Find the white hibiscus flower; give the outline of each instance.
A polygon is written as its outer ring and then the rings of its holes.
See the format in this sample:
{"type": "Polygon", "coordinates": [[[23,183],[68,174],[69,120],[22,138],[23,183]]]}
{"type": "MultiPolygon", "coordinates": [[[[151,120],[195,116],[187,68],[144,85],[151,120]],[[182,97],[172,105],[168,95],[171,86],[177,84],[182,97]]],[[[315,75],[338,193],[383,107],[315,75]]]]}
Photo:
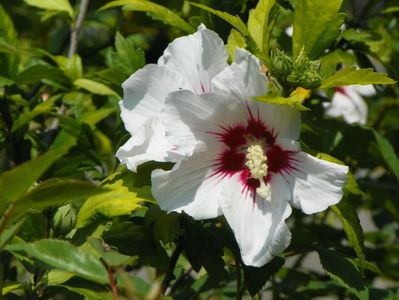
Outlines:
{"type": "Polygon", "coordinates": [[[347,124],[357,123],[363,125],[365,125],[367,121],[368,111],[367,103],[365,101],[362,96],[373,96],[376,92],[373,85],[353,85],[347,86],[339,87],[335,89],[335,93],[330,103],[323,103],[325,108],[325,112],[326,116],[333,117],[342,117],[347,124]]]}
{"type": "Polygon", "coordinates": [[[202,24],[194,34],[178,38],[171,43],[164,52],[163,56],[159,59],[157,64],[149,64],[132,75],[122,84],[124,95],[123,99],[120,103],[122,119],[127,130],[132,136],[117,152],[116,157],[132,171],[136,171],[138,165],[151,160],[160,161],[174,161],[167,153],[171,146],[165,138],[165,128],[159,114],[169,93],[178,90],[189,90],[197,94],[206,93],[212,90],[211,80],[227,66],[227,54],[223,42],[216,33],[207,29],[202,24]]]}
{"type": "Polygon", "coordinates": [[[179,91],[170,93],[160,115],[166,126],[166,138],[173,147],[172,153],[185,153],[185,158],[181,160],[169,171],[155,170],[152,175],[152,192],[163,210],[170,211],[185,212],[195,219],[206,219],[215,217],[223,214],[231,227],[237,240],[244,264],[258,267],[265,264],[287,247],[290,241],[290,232],[284,220],[291,214],[291,205],[308,214],[319,212],[340,201],[343,192],[342,188],[346,179],[347,167],[318,159],[301,151],[298,143],[300,122],[299,113],[288,106],[271,105],[249,100],[254,96],[266,94],[266,78],[260,71],[259,61],[245,50],[237,50],[235,62],[220,73],[212,82],[211,92],[200,95],[189,91],[179,91]]]}

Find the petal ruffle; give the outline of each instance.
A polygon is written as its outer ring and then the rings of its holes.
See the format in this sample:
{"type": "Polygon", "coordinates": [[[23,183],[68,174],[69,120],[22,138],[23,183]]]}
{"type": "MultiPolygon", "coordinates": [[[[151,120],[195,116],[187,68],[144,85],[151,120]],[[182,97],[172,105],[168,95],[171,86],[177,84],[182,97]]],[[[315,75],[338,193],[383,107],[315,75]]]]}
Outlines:
{"type": "Polygon", "coordinates": [[[227,61],[228,56],[222,39],[214,32],[207,29],[204,25],[200,25],[197,31],[193,34],[175,39],[166,49],[163,56],[159,58],[158,65],[164,65],[182,76],[190,86],[190,90],[194,91],[196,94],[200,94],[211,91],[211,80],[219,73],[228,66],[227,61]]]}
{"type": "Polygon", "coordinates": [[[172,211],[180,212],[184,211],[195,219],[207,219],[214,218],[220,215],[221,213],[218,203],[223,187],[216,176],[212,176],[212,171],[210,167],[213,163],[214,155],[206,152],[197,152],[191,157],[187,158],[175,165],[171,171],[157,170],[153,171],[152,176],[152,192],[162,209],[169,212],[172,211]]]}
{"type": "Polygon", "coordinates": [[[232,124],[236,124],[240,122],[245,122],[247,118],[245,106],[241,103],[222,94],[211,93],[200,95],[196,95],[188,91],[179,91],[169,95],[161,115],[163,121],[167,129],[166,136],[174,148],[172,155],[182,156],[191,155],[196,147],[200,145],[210,151],[217,152],[221,145],[215,132],[220,132],[222,126],[227,127],[232,124]]]}
{"type": "Polygon", "coordinates": [[[261,73],[261,68],[259,60],[249,52],[243,49],[237,48],[235,52],[235,62],[226,68],[214,78],[212,82],[215,91],[224,93],[241,101],[249,100],[253,97],[267,94],[266,76],[261,73]]]}
{"type": "Polygon", "coordinates": [[[271,199],[264,199],[257,197],[254,204],[252,196],[244,191],[238,174],[224,180],[224,197],[220,198],[219,204],[226,219],[233,231],[241,252],[242,259],[245,264],[257,267],[261,267],[271,260],[275,255],[279,254],[288,246],[291,236],[289,229],[285,223],[285,219],[289,217],[291,209],[288,203],[289,192],[284,181],[278,177],[272,180],[271,185],[271,199]]]}
{"type": "Polygon", "coordinates": [[[317,213],[326,209],[330,206],[338,203],[341,199],[343,195],[343,187],[346,181],[348,171],[348,167],[316,158],[304,152],[300,152],[294,156],[296,160],[295,169],[290,174],[284,173],[282,176],[287,180],[292,193],[292,204],[307,214],[317,213]]]}
{"type": "Polygon", "coordinates": [[[124,164],[126,164],[127,168],[135,172],[137,171],[137,166],[148,161],[155,161],[162,162],[169,161],[167,152],[171,146],[165,137],[165,128],[159,118],[153,117],[145,120],[141,127],[136,130],[136,134],[127,141],[123,146],[119,148],[116,154],[117,158],[124,164]]]}
{"type": "Polygon", "coordinates": [[[148,65],[132,75],[122,84],[124,95],[123,99],[120,103],[121,111],[121,116],[126,129],[133,135],[146,119],[157,115],[161,110],[168,94],[173,91],[188,88],[180,75],[165,67],[154,65],[148,65]]]}

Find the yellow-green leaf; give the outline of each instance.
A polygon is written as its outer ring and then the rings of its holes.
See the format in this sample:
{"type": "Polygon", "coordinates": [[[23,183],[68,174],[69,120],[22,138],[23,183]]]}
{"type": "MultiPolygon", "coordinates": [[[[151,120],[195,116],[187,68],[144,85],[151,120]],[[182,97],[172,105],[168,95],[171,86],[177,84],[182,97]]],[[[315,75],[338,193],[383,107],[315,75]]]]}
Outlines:
{"type": "Polygon", "coordinates": [[[77,87],[84,89],[94,94],[100,95],[113,96],[120,98],[118,94],[110,88],[103,84],[89,79],[88,79],[81,78],[74,81],[74,85],[77,87]]]}
{"type": "Polygon", "coordinates": [[[374,72],[372,68],[364,69],[359,69],[355,67],[346,67],[337,72],[330,77],[322,81],[320,88],[328,88],[342,86],[358,84],[362,85],[373,84],[393,84],[397,82],[390,78],[386,74],[374,72]]]}
{"type": "Polygon", "coordinates": [[[175,13],[167,8],[158,4],[145,0],[116,0],[118,1],[113,1],[106,4],[100,9],[106,9],[119,6],[123,6],[125,10],[141,11],[149,13],[153,15],[158,19],[162,20],[165,23],[180,29],[188,33],[192,33],[194,31],[193,27],[189,24],[183,19],[175,13]]]}
{"type": "Polygon", "coordinates": [[[297,88],[297,89],[293,91],[289,97],[275,96],[268,95],[264,96],[254,97],[253,99],[257,101],[264,102],[270,104],[284,105],[288,105],[300,111],[304,111],[309,110],[309,109],[302,105],[303,101],[310,97],[311,91],[303,88],[297,88]]]}
{"type": "Polygon", "coordinates": [[[47,10],[62,11],[64,11],[68,13],[70,17],[73,17],[74,13],[73,9],[68,0],[24,0],[27,4],[35,7],[47,10]]]}

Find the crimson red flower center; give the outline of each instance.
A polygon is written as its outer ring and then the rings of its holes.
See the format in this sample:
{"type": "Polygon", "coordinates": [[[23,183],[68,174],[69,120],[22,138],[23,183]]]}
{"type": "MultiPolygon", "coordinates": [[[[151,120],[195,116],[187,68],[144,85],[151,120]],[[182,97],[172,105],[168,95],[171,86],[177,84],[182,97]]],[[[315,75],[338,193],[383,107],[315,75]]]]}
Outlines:
{"type": "Polygon", "coordinates": [[[246,124],[238,124],[227,127],[220,126],[220,131],[213,133],[224,146],[214,165],[214,171],[211,175],[222,178],[239,174],[241,183],[243,184],[243,192],[247,193],[250,192],[255,196],[257,188],[259,188],[262,182],[268,184],[271,180],[274,174],[285,172],[289,172],[295,169],[295,160],[294,156],[295,152],[283,149],[283,147],[279,145],[277,140],[278,132],[268,128],[259,116],[254,117],[250,111],[246,124]],[[263,151],[265,157],[266,171],[266,175],[262,178],[254,178],[248,165],[248,148],[253,145],[258,145],[263,151]]]}

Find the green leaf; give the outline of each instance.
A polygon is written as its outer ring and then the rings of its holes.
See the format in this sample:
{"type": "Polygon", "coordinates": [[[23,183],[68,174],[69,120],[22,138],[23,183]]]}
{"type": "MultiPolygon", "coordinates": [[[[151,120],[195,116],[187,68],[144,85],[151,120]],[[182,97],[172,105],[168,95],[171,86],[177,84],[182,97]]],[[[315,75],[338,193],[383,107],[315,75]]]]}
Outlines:
{"type": "Polygon", "coordinates": [[[252,297],[259,292],[264,286],[271,276],[278,272],[284,264],[285,260],[280,257],[276,257],[264,266],[259,268],[246,266],[243,267],[244,271],[244,277],[245,285],[252,297]]]}
{"type": "Polygon", "coordinates": [[[137,208],[141,207],[140,202],[147,201],[152,201],[150,186],[138,187],[134,186],[136,179],[136,174],[129,172],[124,174],[121,173],[113,174],[102,187],[112,190],[109,192],[93,196],[87,199],[80,209],[78,214],[76,227],[78,228],[86,226],[98,217],[110,218],[123,215],[127,215],[137,208]]]}
{"type": "Polygon", "coordinates": [[[343,0],[333,0],[329,1],[317,0],[298,0],[295,9],[293,39],[293,53],[294,57],[297,57],[303,49],[307,55],[311,60],[317,59],[323,52],[337,37],[340,31],[340,27],[343,23],[344,15],[338,13],[343,0]]]}
{"type": "Polygon", "coordinates": [[[81,78],[74,81],[74,85],[78,87],[86,90],[94,94],[100,95],[113,96],[120,98],[118,94],[114,91],[105,85],[101,83],[88,79],[81,78]]]}
{"type": "Polygon", "coordinates": [[[108,283],[108,275],[106,269],[99,259],[96,258],[92,253],[80,248],[80,249],[68,242],[60,240],[50,239],[45,239],[32,243],[15,244],[9,245],[5,248],[8,251],[28,256],[46,268],[63,270],[72,273],[77,276],[102,284],[108,283]]]}
{"type": "Polygon", "coordinates": [[[230,57],[232,61],[234,61],[235,53],[236,48],[241,48],[245,49],[247,45],[246,44],[245,38],[242,35],[242,34],[235,29],[232,29],[229,35],[226,47],[230,57]]]}
{"type": "Polygon", "coordinates": [[[337,205],[331,206],[331,208],[335,215],[340,219],[349,242],[355,251],[359,259],[359,264],[363,270],[366,261],[365,254],[364,237],[363,230],[361,226],[360,221],[355,209],[349,202],[347,198],[343,198],[337,205]]]}
{"type": "Polygon", "coordinates": [[[172,11],[165,7],[155,3],[145,0],[117,0],[106,4],[106,5],[101,8],[101,10],[119,6],[124,6],[125,11],[126,10],[141,11],[150,13],[152,15],[157,19],[162,20],[166,24],[173,26],[182,30],[188,33],[194,32],[194,28],[183,19],[172,11]]]}
{"type": "Polygon", "coordinates": [[[31,111],[26,112],[22,114],[17,118],[13,124],[12,130],[13,132],[17,130],[24,125],[36,117],[42,114],[53,111],[55,109],[54,104],[61,96],[62,95],[58,94],[39,104],[35,106],[33,110],[31,111]]]}
{"type": "Polygon", "coordinates": [[[50,80],[62,85],[68,85],[69,81],[68,79],[61,70],[55,67],[49,65],[43,64],[38,64],[31,66],[24,70],[17,76],[16,80],[18,84],[34,84],[44,82],[44,80],[50,80]]]}
{"type": "Polygon", "coordinates": [[[341,86],[358,84],[362,85],[373,84],[393,84],[397,82],[390,78],[386,74],[374,72],[372,68],[364,69],[358,69],[355,67],[346,67],[337,72],[333,75],[322,82],[320,88],[328,88],[341,86]]]}
{"type": "Polygon", "coordinates": [[[352,263],[340,254],[336,252],[324,249],[318,250],[321,263],[324,269],[329,276],[336,282],[341,286],[345,287],[348,291],[355,295],[358,299],[363,300],[369,299],[369,291],[362,278],[358,271],[352,263]]]}
{"type": "Polygon", "coordinates": [[[73,179],[49,179],[31,190],[18,199],[14,210],[14,214],[21,214],[30,209],[36,209],[41,210],[47,207],[54,206],[59,206],[78,200],[84,199],[91,196],[107,192],[107,189],[97,186],[87,182],[73,179]]]}
{"type": "Polygon", "coordinates": [[[23,219],[20,220],[20,221],[13,225],[9,228],[5,229],[4,232],[1,233],[0,238],[0,252],[6,244],[10,241],[19,230],[22,226],[25,221],[24,217],[23,219]]]}
{"type": "Polygon", "coordinates": [[[306,89],[302,88],[297,88],[289,97],[275,96],[270,95],[255,97],[253,98],[254,100],[270,104],[283,105],[287,105],[292,107],[300,111],[304,111],[309,110],[308,108],[302,105],[303,101],[309,97],[310,95],[310,91],[306,89]]]}
{"type": "Polygon", "coordinates": [[[0,213],[4,209],[3,205],[7,202],[10,203],[14,202],[25,193],[27,189],[31,187],[53,163],[69,151],[68,150],[75,144],[75,139],[70,139],[62,141],[65,143],[59,144],[54,143],[52,148],[44,154],[34,159],[24,163],[10,170],[5,172],[0,175],[0,213]]]}
{"type": "Polygon", "coordinates": [[[250,35],[245,24],[238,16],[234,16],[226,12],[225,12],[218,10],[213,9],[205,5],[200,4],[191,2],[188,2],[192,5],[199,8],[209,12],[221,18],[227,22],[240,32],[242,35],[246,36],[250,35]]]}
{"type": "Polygon", "coordinates": [[[399,159],[395,152],[395,151],[390,142],[375,130],[371,129],[373,133],[377,143],[379,150],[387,165],[398,180],[399,180],[399,159]]]}
{"type": "Polygon", "coordinates": [[[2,37],[0,37],[0,52],[8,53],[9,54],[28,55],[29,53],[16,47],[2,37]]]}
{"type": "Polygon", "coordinates": [[[64,56],[56,56],[51,58],[58,64],[58,65],[65,75],[73,81],[82,77],[83,73],[82,66],[82,62],[80,56],[76,54],[75,54],[70,58],[68,58],[64,56]]]}
{"type": "Polygon", "coordinates": [[[15,43],[17,39],[17,33],[13,24],[12,20],[5,10],[1,4],[0,5],[0,36],[4,38],[7,41],[12,44],[16,44],[15,43]]]}
{"type": "Polygon", "coordinates": [[[47,10],[52,10],[61,12],[64,11],[68,13],[71,18],[73,18],[74,13],[73,9],[68,0],[24,0],[27,4],[35,7],[47,10]]]}
{"type": "Polygon", "coordinates": [[[145,61],[144,53],[141,49],[137,49],[134,45],[131,40],[123,38],[123,36],[117,31],[115,38],[115,45],[116,53],[111,53],[112,66],[113,68],[122,72],[128,76],[130,75],[140,68],[144,67],[145,61]]]}
{"type": "Polygon", "coordinates": [[[248,29],[257,46],[264,54],[269,55],[269,41],[274,19],[271,15],[272,8],[276,4],[276,0],[260,0],[255,8],[255,9],[250,10],[249,14],[248,23],[248,29]]]}

